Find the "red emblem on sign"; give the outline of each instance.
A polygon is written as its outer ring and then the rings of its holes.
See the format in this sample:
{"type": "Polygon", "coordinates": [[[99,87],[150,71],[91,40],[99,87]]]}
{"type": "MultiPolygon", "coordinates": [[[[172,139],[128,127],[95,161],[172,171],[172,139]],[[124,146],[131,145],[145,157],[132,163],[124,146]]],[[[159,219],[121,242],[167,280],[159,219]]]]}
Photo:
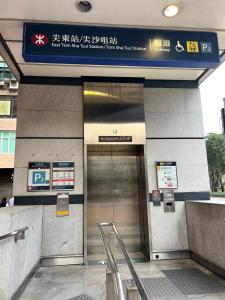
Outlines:
{"type": "Polygon", "coordinates": [[[152,192],[153,196],[157,198],[158,196],[160,199],[160,190],[153,190],[152,192]]]}
{"type": "Polygon", "coordinates": [[[44,45],[48,44],[48,36],[45,36],[47,35],[41,33],[37,33],[37,34],[32,35],[31,41],[33,42],[31,43],[37,46],[46,46],[44,45]]]}

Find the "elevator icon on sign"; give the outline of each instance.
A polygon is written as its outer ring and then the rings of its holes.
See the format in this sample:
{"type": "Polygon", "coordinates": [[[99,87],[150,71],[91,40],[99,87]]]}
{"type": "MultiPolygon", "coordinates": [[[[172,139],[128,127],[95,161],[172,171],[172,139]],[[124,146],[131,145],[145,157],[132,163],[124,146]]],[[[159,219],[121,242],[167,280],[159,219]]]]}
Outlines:
{"type": "Polygon", "coordinates": [[[187,41],[187,52],[192,53],[199,53],[199,45],[197,41],[187,41]]]}

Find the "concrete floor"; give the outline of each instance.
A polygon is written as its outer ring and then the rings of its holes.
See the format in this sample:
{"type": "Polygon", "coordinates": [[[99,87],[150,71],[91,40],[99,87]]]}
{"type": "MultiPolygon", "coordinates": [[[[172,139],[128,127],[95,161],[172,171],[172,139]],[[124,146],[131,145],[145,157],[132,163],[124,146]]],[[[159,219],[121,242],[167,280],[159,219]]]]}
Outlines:
{"type": "MultiPolygon", "coordinates": [[[[68,300],[84,293],[95,300],[106,300],[105,283],[105,266],[101,265],[93,266],[69,266],[43,267],[39,268],[24,291],[19,300],[68,300]]],[[[140,277],[144,278],[161,277],[165,277],[165,274],[160,271],[163,270],[181,268],[198,268],[203,272],[207,274],[213,274],[190,259],[186,259],[184,260],[157,261],[149,263],[143,263],[135,264],[136,269],[140,277]]],[[[225,293],[216,294],[192,296],[165,297],[155,299],[173,300],[172,299],[182,300],[185,299],[203,299],[208,300],[225,299],[225,293]]],[[[119,265],[122,279],[127,279],[131,278],[128,269],[126,265],[119,265]]],[[[216,277],[217,282],[218,282],[225,286],[225,281],[218,277],[216,277]]]]}

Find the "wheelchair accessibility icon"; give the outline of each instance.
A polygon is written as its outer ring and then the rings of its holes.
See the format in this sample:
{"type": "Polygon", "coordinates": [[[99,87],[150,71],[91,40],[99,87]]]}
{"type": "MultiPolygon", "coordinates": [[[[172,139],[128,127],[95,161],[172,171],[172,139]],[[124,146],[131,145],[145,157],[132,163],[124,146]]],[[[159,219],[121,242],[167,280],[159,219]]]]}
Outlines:
{"type": "Polygon", "coordinates": [[[177,45],[176,45],[175,49],[177,52],[181,52],[185,51],[184,47],[183,46],[180,42],[181,41],[177,41],[177,45]]]}

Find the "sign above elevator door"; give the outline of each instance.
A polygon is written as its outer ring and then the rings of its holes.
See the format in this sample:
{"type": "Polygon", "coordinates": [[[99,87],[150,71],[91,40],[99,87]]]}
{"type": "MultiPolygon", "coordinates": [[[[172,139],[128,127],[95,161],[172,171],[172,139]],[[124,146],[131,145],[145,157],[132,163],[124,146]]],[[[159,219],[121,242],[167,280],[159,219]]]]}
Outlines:
{"type": "Polygon", "coordinates": [[[163,30],[155,30],[136,28],[105,27],[56,24],[31,23],[24,23],[23,46],[23,59],[28,62],[52,63],[71,64],[108,65],[146,67],[158,67],[209,68],[217,66],[220,62],[218,45],[217,34],[212,32],[181,31],[163,30]]]}

